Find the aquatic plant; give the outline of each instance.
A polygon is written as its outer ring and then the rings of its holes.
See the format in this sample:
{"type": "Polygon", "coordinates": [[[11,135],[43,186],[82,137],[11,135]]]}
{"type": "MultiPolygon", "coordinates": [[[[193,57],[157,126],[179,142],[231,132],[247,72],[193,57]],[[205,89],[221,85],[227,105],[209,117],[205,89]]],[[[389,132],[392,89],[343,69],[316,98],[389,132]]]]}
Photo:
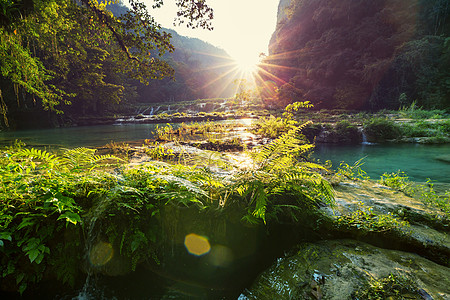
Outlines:
{"type": "Polygon", "coordinates": [[[270,138],[276,138],[287,132],[295,126],[289,123],[286,123],[283,118],[276,117],[272,116],[267,117],[263,117],[259,119],[252,125],[251,132],[260,136],[270,138]]]}
{"type": "Polygon", "coordinates": [[[364,157],[357,161],[352,165],[346,164],[348,163],[341,162],[339,167],[338,169],[332,178],[332,182],[335,183],[339,183],[345,178],[352,180],[368,180],[369,178],[368,174],[360,167],[364,164],[363,161],[364,157]]]}
{"type": "Polygon", "coordinates": [[[398,171],[394,173],[386,173],[382,174],[382,175],[379,182],[384,185],[395,189],[403,192],[407,195],[411,195],[410,196],[414,195],[415,191],[411,181],[410,182],[408,177],[406,173],[402,171],[398,171]]]}

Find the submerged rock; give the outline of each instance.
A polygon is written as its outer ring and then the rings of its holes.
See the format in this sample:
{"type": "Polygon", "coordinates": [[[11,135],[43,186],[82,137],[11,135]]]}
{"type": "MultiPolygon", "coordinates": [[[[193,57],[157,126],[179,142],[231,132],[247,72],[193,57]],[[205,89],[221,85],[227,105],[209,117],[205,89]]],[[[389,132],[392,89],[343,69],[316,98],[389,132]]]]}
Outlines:
{"type": "Polygon", "coordinates": [[[384,287],[382,299],[450,299],[450,269],[412,253],[378,248],[365,243],[352,240],[334,240],[314,243],[301,243],[292,254],[279,259],[267,270],[262,273],[248,290],[243,293],[239,299],[332,299],[340,300],[353,299],[358,295],[363,295],[375,285],[390,276],[396,281],[398,286],[391,289],[384,287]]]}

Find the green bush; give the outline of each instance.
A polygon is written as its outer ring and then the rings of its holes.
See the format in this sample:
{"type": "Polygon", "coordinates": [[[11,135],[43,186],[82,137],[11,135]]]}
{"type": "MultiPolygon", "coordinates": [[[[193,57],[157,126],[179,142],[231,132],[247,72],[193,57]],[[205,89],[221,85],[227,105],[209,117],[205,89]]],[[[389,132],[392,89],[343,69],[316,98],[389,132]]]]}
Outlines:
{"type": "Polygon", "coordinates": [[[361,142],[361,134],[358,129],[355,125],[346,120],[342,120],[342,121],[337,122],[334,128],[333,133],[333,139],[334,139],[339,143],[352,144],[356,144],[361,142]]]}
{"type": "Polygon", "coordinates": [[[392,139],[398,138],[401,132],[399,125],[391,120],[383,118],[373,118],[364,124],[364,131],[367,136],[369,141],[376,142],[380,142],[392,139]]]}

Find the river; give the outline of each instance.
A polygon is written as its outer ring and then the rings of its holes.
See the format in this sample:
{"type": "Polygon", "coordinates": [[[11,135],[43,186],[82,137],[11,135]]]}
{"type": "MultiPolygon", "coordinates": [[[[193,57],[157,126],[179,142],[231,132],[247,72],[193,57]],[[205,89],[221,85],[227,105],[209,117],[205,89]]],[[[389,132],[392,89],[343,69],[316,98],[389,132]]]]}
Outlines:
{"type": "MultiPolygon", "coordinates": [[[[450,155],[450,145],[426,145],[405,143],[407,144],[382,144],[341,146],[324,144],[316,146],[313,157],[322,161],[331,160],[335,169],[342,161],[351,165],[359,159],[364,158],[362,169],[366,171],[371,178],[378,179],[385,172],[396,172],[401,169],[414,181],[424,182],[429,178],[438,182],[450,183],[450,164],[437,159],[441,155],[450,155]]],[[[10,132],[0,132],[0,145],[10,145],[16,138],[32,146],[61,147],[92,147],[101,146],[113,142],[125,142],[152,138],[157,124],[123,124],[121,125],[110,125],[47,129],[41,130],[29,130],[10,132]]],[[[244,119],[239,121],[245,123],[244,119]]]]}

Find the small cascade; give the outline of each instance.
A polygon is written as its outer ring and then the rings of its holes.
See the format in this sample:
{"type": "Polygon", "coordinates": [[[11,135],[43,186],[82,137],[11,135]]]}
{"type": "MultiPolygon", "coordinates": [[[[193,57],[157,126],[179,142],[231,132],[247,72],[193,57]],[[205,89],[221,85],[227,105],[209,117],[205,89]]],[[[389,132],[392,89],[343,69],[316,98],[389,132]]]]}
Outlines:
{"type": "Polygon", "coordinates": [[[98,261],[105,260],[98,254],[99,243],[99,239],[100,231],[98,230],[101,217],[106,210],[110,203],[110,199],[105,199],[100,201],[98,205],[90,212],[90,216],[88,219],[86,228],[88,228],[85,243],[85,270],[87,274],[86,280],[81,291],[71,300],[83,300],[106,299],[102,290],[97,286],[94,269],[99,266],[98,261]]]}
{"type": "Polygon", "coordinates": [[[362,143],[360,144],[365,145],[373,145],[376,143],[368,142],[367,137],[363,131],[362,133],[362,143]]]}
{"type": "Polygon", "coordinates": [[[362,140],[361,144],[364,145],[372,145],[375,143],[368,142],[367,137],[363,129],[361,127],[360,131],[362,136],[362,140]]]}
{"type": "Polygon", "coordinates": [[[170,109],[170,105],[168,105],[167,111],[170,112],[171,110],[170,109]]]}
{"type": "Polygon", "coordinates": [[[150,116],[153,116],[154,109],[152,105],[150,112],[149,113],[150,116]]]}

